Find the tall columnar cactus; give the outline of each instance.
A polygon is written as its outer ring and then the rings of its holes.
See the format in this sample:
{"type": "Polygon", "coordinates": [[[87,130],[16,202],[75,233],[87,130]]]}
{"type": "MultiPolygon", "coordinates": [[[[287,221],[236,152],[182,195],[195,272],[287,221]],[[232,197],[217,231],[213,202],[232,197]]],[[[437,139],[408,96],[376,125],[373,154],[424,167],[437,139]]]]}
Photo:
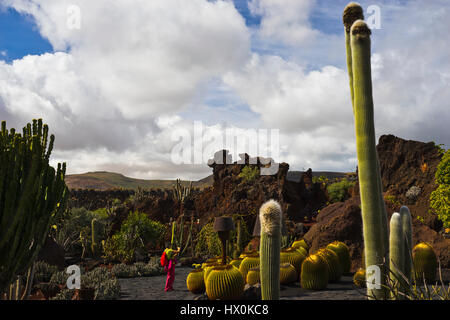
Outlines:
{"type": "Polygon", "coordinates": [[[91,249],[93,257],[96,257],[98,252],[97,232],[96,227],[97,223],[97,219],[95,217],[91,222],[91,249]]]}
{"type": "Polygon", "coordinates": [[[386,271],[383,266],[388,260],[388,235],[384,205],[381,201],[382,197],[379,174],[380,175],[376,149],[374,115],[372,92],[371,65],[371,32],[365,21],[357,20],[353,24],[350,30],[350,41],[352,60],[354,107],[359,182],[363,223],[363,231],[365,247],[365,258],[367,266],[378,265],[381,269],[381,275],[380,282],[374,287],[368,287],[368,296],[380,299],[386,298],[386,290],[384,285],[386,280],[386,271]]]}
{"type": "Polygon", "coordinates": [[[412,267],[412,227],[411,214],[407,206],[402,206],[400,209],[400,214],[402,221],[402,228],[404,244],[404,266],[403,273],[408,282],[411,283],[412,277],[412,271],[411,273],[412,267]]]}
{"type": "Polygon", "coordinates": [[[259,217],[261,225],[260,250],[260,263],[261,285],[261,294],[263,300],[279,300],[280,282],[280,261],[281,239],[281,222],[282,214],[281,207],[278,202],[271,200],[262,205],[260,209],[259,217]]]}
{"type": "Polygon", "coordinates": [[[402,218],[399,213],[396,212],[392,214],[390,222],[390,270],[393,274],[393,280],[398,284],[396,289],[400,289],[400,282],[404,282],[401,280],[404,272],[405,260],[405,241],[403,231],[402,218]]]}
{"type": "Polygon", "coordinates": [[[53,219],[64,211],[68,195],[68,191],[64,181],[66,166],[59,164],[56,170],[48,164],[54,142],[54,135],[48,136],[48,126],[43,124],[41,118],[23,128],[23,134],[16,133],[15,129],[6,130],[6,122],[2,122],[0,134],[0,285],[0,292],[4,292],[7,287],[15,278],[17,274],[23,274],[35,260],[47,237],[53,219]]]}

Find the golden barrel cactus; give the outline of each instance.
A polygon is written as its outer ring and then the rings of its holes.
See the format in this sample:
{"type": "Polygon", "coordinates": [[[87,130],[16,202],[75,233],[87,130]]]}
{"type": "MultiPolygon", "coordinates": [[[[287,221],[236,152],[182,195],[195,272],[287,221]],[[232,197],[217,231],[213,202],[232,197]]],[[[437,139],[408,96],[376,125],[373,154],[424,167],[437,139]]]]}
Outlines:
{"type": "Polygon", "coordinates": [[[325,289],[329,281],[329,274],[327,264],[324,258],[319,255],[315,254],[309,256],[303,261],[301,275],[300,280],[302,288],[313,290],[320,290],[325,289]]]}
{"type": "Polygon", "coordinates": [[[256,267],[260,265],[260,259],[259,254],[255,253],[253,254],[248,254],[242,261],[239,267],[239,270],[242,274],[245,280],[246,280],[248,271],[252,268],[256,267]]]}
{"type": "Polygon", "coordinates": [[[247,274],[246,281],[248,284],[253,286],[254,285],[261,282],[260,279],[260,268],[258,267],[254,267],[249,270],[247,274]]]}
{"type": "Polygon", "coordinates": [[[351,265],[351,261],[350,252],[348,247],[345,243],[338,241],[334,241],[326,246],[326,248],[334,251],[338,256],[341,263],[342,269],[343,274],[351,272],[350,271],[351,265]]]}
{"type": "Polygon", "coordinates": [[[195,269],[188,274],[186,281],[188,290],[193,293],[196,294],[200,294],[205,292],[204,271],[203,269],[195,269]]]}
{"type": "Polygon", "coordinates": [[[243,259],[241,258],[237,258],[239,259],[235,259],[230,262],[230,264],[239,269],[241,263],[243,259]]]}
{"type": "Polygon", "coordinates": [[[295,267],[297,274],[297,280],[301,272],[301,266],[306,256],[301,253],[297,249],[293,248],[287,248],[289,249],[284,249],[281,251],[280,258],[280,263],[289,263],[295,267]]]}
{"type": "Polygon", "coordinates": [[[434,282],[436,278],[436,271],[438,264],[436,255],[431,245],[422,241],[413,248],[413,264],[416,283],[417,282],[422,284],[424,279],[429,284],[434,282]]]}
{"type": "Polygon", "coordinates": [[[307,253],[309,250],[309,245],[306,243],[304,239],[299,240],[295,241],[294,241],[292,245],[292,247],[297,249],[299,248],[303,248],[307,253]]]}
{"type": "Polygon", "coordinates": [[[316,253],[319,255],[324,258],[327,263],[327,265],[329,273],[329,282],[335,282],[339,281],[342,275],[342,271],[343,269],[339,259],[337,255],[334,251],[331,250],[326,248],[322,248],[316,253]]]}
{"type": "Polygon", "coordinates": [[[280,265],[280,284],[287,285],[285,284],[290,284],[296,282],[298,278],[297,272],[294,266],[293,266],[289,263],[284,263],[280,265]]]}
{"type": "Polygon", "coordinates": [[[354,275],[353,278],[353,283],[357,286],[363,288],[367,287],[366,286],[366,282],[365,269],[360,268],[354,275]]]}
{"type": "Polygon", "coordinates": [[[245,283],[244,278],[241,272],[236,268],[230,264],[226,265],[220,265],[213,267],[207,279],[206,286],[206,293],[209,300],[238,300],[243,296],[245,283]]]}

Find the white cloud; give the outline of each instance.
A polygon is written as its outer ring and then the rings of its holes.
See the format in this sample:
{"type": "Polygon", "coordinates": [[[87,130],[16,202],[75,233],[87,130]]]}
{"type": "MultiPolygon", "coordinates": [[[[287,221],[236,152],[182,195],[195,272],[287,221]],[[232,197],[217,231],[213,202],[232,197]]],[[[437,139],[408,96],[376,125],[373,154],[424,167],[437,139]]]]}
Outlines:
{"type": "MultiPolygon", "coordinates": [[[[192,136],[193,121],[203,120],[205,133],[223,135],[226,129],[253,128],[280,129],[280,161],[288,162],[293,169],[353,171],[356,165],[353,120],[345,59],[343,28],[339,23],[340,36],[312,28],[311,13],[330,14],[327,10],[315,10],[316,4],[324,5],[324,1],[302,0],[253,0],[248,3],[252,14],[261,16],[261,25],[250,31],[231,2],[198,0],[121,0],[112,2],[104,0],[5,0],[1,2],[34,17],[40,32],[60,52],[38,56],[28,56],[9,64],[0,62],[0,117],[9,121],[7,126],[22,126],[33,118],[43,117],[58,138],[53,161],[67,161],[70,172],[109,170],[140,178],[202,178],[212,171],[205,165],[173,165],[170,155],[176,141],[171,141],[174,129],[184,129],[192,136]],[[67,30],[67,7],[70,3],[81,7],[81,30],[67,30]]],[[[377,135],[392,133],[404,138],[450,144],[449,115],[450,49],[446,41],[450,27],[450,6],[442,0],[431,3],[423,0],[390,6],[381,1],[382,29],[373,31],[373,80],[377,135]]],[[[223,147],[216,141],[211,148],[211,153],[223,147]]]]}

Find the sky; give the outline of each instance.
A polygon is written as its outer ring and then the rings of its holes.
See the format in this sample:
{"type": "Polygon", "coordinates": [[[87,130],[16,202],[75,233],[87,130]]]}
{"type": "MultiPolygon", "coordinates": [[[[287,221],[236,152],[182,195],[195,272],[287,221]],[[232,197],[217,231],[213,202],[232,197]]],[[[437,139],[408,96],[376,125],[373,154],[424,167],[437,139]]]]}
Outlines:
{"type": "MultiPolygon", "coordinates": [[[[43,118],[56,138],[51,164],[66,162],[69,174],[93,171],[111,171],[141,179],[200,179],[212,173],[206,161],[222,148],[230,149],[236,161],[239,153],[272,157],[278,162],[288,162],[291,170],[336,171],[354,171],[357,163],[353,118],[346,66],[344,32],[340,16],[348,1],[314,0],[154,0],[150,1],[138,0],[0,0],[0,120],[6,120],[8,127],[21,128],[35,118],[43,118]],[[258,132],[257,140],[233,144],[225,138],[228,132],[238,140],[248,132],[258,132]],[[267,138],[273,133],[278,135],[278,141],[267,138]]],[[[366,21],[372,23],[372,70],[376,136],[393,134],[404,139],[450,145],[450,58],[450,19],[450,2],[446,0],[375,1],[359,1],[364,8],[366,21]]]]}

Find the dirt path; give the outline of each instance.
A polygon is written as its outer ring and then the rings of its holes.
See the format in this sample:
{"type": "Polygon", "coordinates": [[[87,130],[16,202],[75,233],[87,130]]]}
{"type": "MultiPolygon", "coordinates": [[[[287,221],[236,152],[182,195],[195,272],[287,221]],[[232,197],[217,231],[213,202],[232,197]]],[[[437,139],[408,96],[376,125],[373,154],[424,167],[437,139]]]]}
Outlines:
{"type": "MultiPolygon", "coordinates": [[[[125,279],[119,279],[121,287],[121,299],[126,300],[192,300],[199,296],[191,293],[187,290],[186,283],[187,274],[193,269],[186,267],[177,267],[176,272],[174,286],[174,291],[168,292],[164,291],[166,276],[160,276],[125,279]]],[[[300,299],[311,300],[360,300],[364,299],[361,293],[354,289],[351,276],[343,276],[340,282],[335,284],[329,284],[326,290],[320,291],[314,291],[302,289],[298,283],[291,286],[282,286],[280,294],[282,300],[296,300],[300,299]]]]}

